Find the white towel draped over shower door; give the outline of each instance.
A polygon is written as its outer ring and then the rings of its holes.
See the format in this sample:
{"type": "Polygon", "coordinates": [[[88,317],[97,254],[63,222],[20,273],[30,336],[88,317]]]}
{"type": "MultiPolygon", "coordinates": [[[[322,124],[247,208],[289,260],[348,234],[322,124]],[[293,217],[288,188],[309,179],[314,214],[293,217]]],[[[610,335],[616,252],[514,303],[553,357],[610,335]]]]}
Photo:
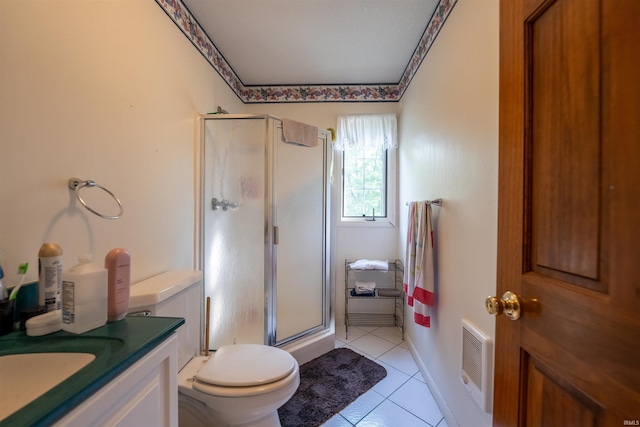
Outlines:
{"type": "Polygon", "coordinates": [[[434,245],[432,223],[432,212],[430,204],[423,202],[411,202],[409,206],[408,223],[405,258],[405,267],[403,285],[404,291],[407,296],[407,304],[413,308],[414,314],[414,321],[421,326],[430,327],[430,316],[429,307],[433,307],[435,303],[434,284],[434,245]]]}

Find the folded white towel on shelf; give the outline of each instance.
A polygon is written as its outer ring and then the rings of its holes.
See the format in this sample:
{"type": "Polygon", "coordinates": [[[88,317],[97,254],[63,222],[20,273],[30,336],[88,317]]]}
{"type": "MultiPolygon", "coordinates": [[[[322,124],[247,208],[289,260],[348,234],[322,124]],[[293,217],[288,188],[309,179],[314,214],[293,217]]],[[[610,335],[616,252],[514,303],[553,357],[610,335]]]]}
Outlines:
{"type": "Polygon", "coordinates": [[[365,270],[379,270],[388,271],[388,260],[373,260],[361,259],[349,264],[352,269],[365,270]]]}
{"type": "Polygon", "coordinates": [[[365,293],[371,293],[375,290],[376,284],[375,282],[366,282],[356,281],[355,288],[356,293],[360,294],[365,293]]]}

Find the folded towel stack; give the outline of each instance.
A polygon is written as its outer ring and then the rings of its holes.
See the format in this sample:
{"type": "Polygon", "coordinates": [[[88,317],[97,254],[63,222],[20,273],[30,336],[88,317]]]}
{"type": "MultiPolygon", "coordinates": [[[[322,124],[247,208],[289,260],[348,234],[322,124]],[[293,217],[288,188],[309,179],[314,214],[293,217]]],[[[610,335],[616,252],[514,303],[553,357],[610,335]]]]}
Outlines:
{"type": "Polygon", "coordinates": [[[376,286],[376,282],[368,282],[356,281],[356,287],[355,285],[356,290],[358,293],[369,292],[373,292],[376,286]]]}
{"type": "Polygon", "coordinates": [[[373,291],[365,293],[357,293],[356,289],[354,288],[353,287],[350,291],[350,295],[354,297],[371,297],[375,296],[375,291],[373,291]]]}
{"type": "Polygon", "coordinates": [[[366,282],[356,281],[355,287],[352,292],[352,296],[354,293],[358,296],[373,296],[375,292],[375,288],[376,286],[375,282],[366,282]]]}
{"type": "Polygon", "coordinates": [[[360,259],[353,263],[349,264],[351,269],[366,270],[377,270],[388,271],[388,260],[374,260],[360,259]]]}
{"type": "Polygon", "coordinates": [[[378,296],[381,297],[400,297],[402,296],[402,292],[397,289],[381,288],[376,291],[378,296]]]}

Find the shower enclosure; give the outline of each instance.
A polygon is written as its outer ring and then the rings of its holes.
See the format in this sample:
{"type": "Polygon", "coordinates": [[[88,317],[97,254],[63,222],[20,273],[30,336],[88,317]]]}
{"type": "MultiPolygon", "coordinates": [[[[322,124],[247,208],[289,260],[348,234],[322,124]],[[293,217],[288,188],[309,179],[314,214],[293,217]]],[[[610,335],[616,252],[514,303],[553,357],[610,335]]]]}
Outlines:
{"type": "Polygon", "coordinates": [[[296,146],[282,141],[282,121],[274,116],[212,114],[200,116],[201,147],[200,260],[205,282],[205,297],[211,297],[209,345],[210,349],[233,343],[251,343],[286,346],[330,329],[329,211],[329,189],[327,161],[330,150],[329,132],[319,131],[317,147],[296,146]]]}

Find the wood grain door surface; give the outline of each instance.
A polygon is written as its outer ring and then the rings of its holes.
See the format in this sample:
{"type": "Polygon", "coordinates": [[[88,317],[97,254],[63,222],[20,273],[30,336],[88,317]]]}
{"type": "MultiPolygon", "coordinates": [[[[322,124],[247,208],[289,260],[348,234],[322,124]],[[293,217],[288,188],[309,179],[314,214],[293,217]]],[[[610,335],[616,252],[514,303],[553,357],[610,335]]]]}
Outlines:
{"type": "Polygon", "coordinates": [[[513,321],[499,315],[496,321],[496,349],[493,422],[495,426],[611,426],[640,425],[640,53],[640,0],[502,0],[500,6],[500,110],[498,265],[497,296],[510,289],[524,301],[521,319],[513,321]]]}

